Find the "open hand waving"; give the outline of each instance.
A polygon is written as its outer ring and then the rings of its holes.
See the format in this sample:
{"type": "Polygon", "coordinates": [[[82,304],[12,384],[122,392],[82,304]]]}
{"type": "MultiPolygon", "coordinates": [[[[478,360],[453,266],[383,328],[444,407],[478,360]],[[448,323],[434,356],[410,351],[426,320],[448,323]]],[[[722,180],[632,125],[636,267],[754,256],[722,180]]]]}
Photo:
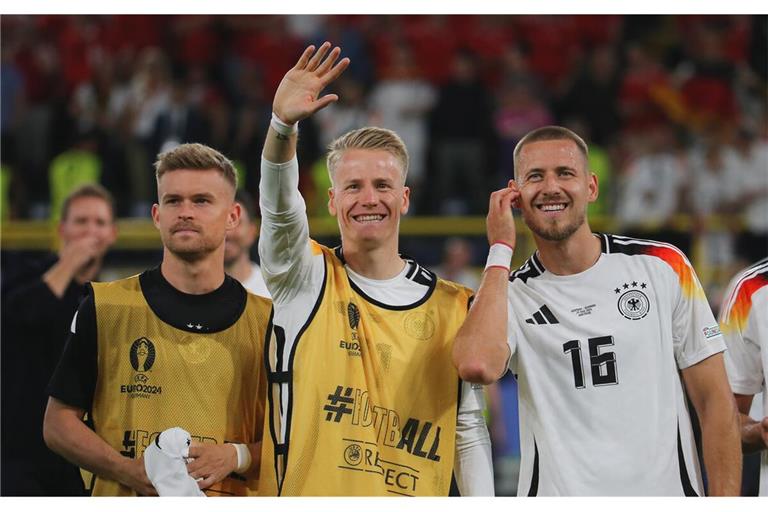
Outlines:
{"type": "Polygon", "coordinates": [[[325,42],[316,50],[314,46],[307,47],[294,67],[287,72],[277,89],[273,102],[273,112],[285,123],[291,125],[310,116],[338,99],[337,94],[328,94],[318,98],[323,89],[339,77],[351,62],[347,57],[336,62],[341,52],[340,48],[336,47],[328,53],[331,46],[330,42],[325,42]]]}

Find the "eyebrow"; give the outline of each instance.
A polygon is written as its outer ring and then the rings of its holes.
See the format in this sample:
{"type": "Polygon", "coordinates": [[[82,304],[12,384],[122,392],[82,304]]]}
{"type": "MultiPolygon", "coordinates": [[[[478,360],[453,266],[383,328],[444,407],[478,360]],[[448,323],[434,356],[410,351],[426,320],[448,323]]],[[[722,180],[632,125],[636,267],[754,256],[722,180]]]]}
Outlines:
{"type": "MultiPolygon", "coordinates": [[[[554,171],[561,171],[568,170],[576,172],[576,169],[569,166],[557,166],[554,171]]],[[[524,175],[524,176],[528,176],[530,173],[537,172],[545,172],[545,169],[537,167],[538,168],[533,168],[526,171],[524,175]]]]}
{"type": "MultiPolygon", "coordinates": [[[[189,196],[192,199],[204,198],[211,199],[215,197],[213,193],[207,192],[199,192],[201,193],[196,193],[189,196]]],[[[184,195],[176,193],[166,193],[162,195],[162,200],[177,199],[185,197],[184,195]]]]}

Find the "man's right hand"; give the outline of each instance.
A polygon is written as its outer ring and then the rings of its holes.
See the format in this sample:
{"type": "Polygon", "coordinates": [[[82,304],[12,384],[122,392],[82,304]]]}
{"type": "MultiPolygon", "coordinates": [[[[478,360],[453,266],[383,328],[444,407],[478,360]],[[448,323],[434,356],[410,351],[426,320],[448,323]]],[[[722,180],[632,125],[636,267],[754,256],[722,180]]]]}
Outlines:
{"type": "Polygon", "coordinates": [[[328,54],[331,44],[324,42],[316,52],[314,46],[307,47],[294,67],[286,73],[278,87],[273,102],[273,112],[285,123],[291,125],[310,116],[338,99],[337,94],[328,94],[318,99],[319,94],[331,83],[338,78],[350,63],[348,57],[336,62],[341,52],[340,48],[336,47],[328,54]]]}
{"type": "Polygon", "coordinates": [[[85,236],[70,241],[60,250],[59,262],[75,274],[82,270],[96,260],[101,254],[103,249],[98,238],[94,236],[85,236]]]}
{"type": "Polygon", "coordinates": [[[514,249],[516,245],[516,231],[515,224],[512,212],[512,208],[520,197],[520,192],[516,183],[512,179],[506,188],[493,192],[490,197],[489,210],[486,221],[486,226],[489,245],[498,242],[503,242],[514,249]]]}
{"type": "Polygon", "coordinates": [[[58,261],[43,275],[42,279],[54,295],[59,298],[63,296],[72,280],[76,277],[81,284],[94,279],[99,271],[98,259],[104,253],[104,248],[97,238],[93,236],[85,236],[71,241],[63,246],[60,252],[58,261]]]}
{"type": "Polygon", "coordinates": [[[157,496],[158,494],[151,482],[147,476],[143,457],[136,459],[125,458],[119,480],[121,484],[131,488],[140,496],[157,496]]]}

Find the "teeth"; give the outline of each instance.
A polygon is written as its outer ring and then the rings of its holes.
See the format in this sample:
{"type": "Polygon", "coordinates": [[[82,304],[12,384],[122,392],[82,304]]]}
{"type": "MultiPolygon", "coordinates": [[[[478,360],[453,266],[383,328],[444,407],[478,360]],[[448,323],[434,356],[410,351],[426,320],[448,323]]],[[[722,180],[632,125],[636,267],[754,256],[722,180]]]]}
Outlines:
{"type": "Polygon", "coordinates": [[[540,208],[544,211],[559,211],[564,210],[565,206],[564,204],[548,204],[544,205],[541,205],[540,208]]]}
{"type": "Polygon", "coordinates": [[[383,215],[377,215],[361,215],[354,218],[359,222],[370,222],[379,221],[383,219],[383,215]]]}

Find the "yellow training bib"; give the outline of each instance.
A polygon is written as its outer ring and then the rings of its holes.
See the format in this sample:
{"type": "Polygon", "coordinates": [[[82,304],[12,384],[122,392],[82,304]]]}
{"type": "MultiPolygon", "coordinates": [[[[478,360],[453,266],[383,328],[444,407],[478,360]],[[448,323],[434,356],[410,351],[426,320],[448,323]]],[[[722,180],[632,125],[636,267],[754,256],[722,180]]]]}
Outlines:
{"type": "MultiPolygon", "coordinates": [[[[138,459],[159,433],[177,425],[191,433],[193,440],[205,443],[251,443],[260,441],[264,410],[265,381],[262,351],[271,304],[269,300],[248,293],[246,307],[239,319],[227,329],[216,333],[200,334],[183,331],[163,322],[151,310],[142,293],[138,276],[109,283],[93,283],[97,323],[98,377],[94,398],[92,416],[96,433],[123,455],[138,459]]],[[[233,475],[205,491],[210,495],[247,495],[256,493],[258,482],[233,475]]],[[[132,490],[113,481],[96,476],[92,495],[134,495],[132,490]]]]}
{"type": "Polygon", "coordinates": [[[313,249],[322,251],[326,268],[325,284],[312,315],[293,345],[287,366],[282,360],[285,337],[282,327],[272,325],[267,353],[269,371],[268,412],[265,430],[260,489],[263,495],[303,496],[332,495],[382,496],[391,495],[418,496],[448,496],[454,461],[459,379],[450,356],[455,334],[465,318],[471,291],[429,275],[429,291],[419,303],[404,307],[389,307],[366,297],[351,285],[342,261],[329,248],[317,245],[313,249]]]}

